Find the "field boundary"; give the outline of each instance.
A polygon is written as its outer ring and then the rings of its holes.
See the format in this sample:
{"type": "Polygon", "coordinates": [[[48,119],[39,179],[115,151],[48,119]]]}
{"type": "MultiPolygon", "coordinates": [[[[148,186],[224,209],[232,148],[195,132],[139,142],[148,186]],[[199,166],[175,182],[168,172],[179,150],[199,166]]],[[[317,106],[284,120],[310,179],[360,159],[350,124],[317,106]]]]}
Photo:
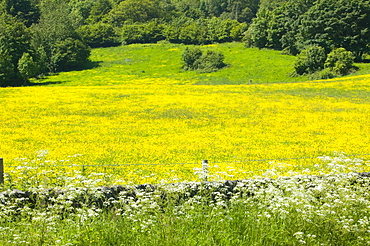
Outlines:
{"type": "MultiPolygon", "coordinates": [[[[78,167],[82,169],[82,173],[87,167],[100,167],[107,168],[111,167],[130,166],[159,166],[182,165],[200,165],[201,163],[201,168],[199,168],[203,173],[203,181],[207,181],[208,168],[210,163],[209,160],[202,159],[202,162],[180,163],[139,163],[109,164],[99,164],[79,165],[75,164],[63,165],[56,165],[59,167],[78,167]]],[[[232,163],[253,162],[264,162],[283,161],[296,160],[313,159],[317,159],[321,157],[319,156],[317,157],[292,157],[288,158],[266,159],[256,159],[234,160],[217,162],[212,162],[212,164],[232,163]]],[[[4,184],[4,159],[0,157],[0,184],[4,184]]],[[[356,153],[358,154],[345,155],[347,157],[366,156],[370,156],[369,152],[365,154],[356,153]]],[[[55,167],[55,165],[37,165],[32,167],[34,168],[49,167],[55,167]]],[[[18,168],[25,167],[20,165],[12,165],[6,167],[10,168],[18,168]]]]}

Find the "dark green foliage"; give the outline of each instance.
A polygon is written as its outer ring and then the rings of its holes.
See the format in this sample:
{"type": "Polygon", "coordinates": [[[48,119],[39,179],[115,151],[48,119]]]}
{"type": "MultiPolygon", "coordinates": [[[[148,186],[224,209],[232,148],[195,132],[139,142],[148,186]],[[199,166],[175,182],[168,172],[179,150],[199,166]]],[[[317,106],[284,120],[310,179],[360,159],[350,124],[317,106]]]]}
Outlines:
{"type": "Polygon", "coordinates": [[[183,69],[186,70],[197,70],[196,61],[200,59],[202,55],[202,52],[199,47],[196,47],[192,48],[186,47],[182,55],[182,57],[184,64],[183,69]]]}
{"type": "Polygon", "coordinates": [[[209,50],[207,50],[195,63],[195,67],[197,67],[198,72],[206,73],[213,72],[214,72],[226,66],[224,62],[224,56],[222,53],[209,50]]]}
{"type": "Polygon", "coordinates": [[[88,23],[92,24],[100,22],[107,18],[108,13],[112,10],[113,6],[113,3],[109,0],[98,0],[94,2],[91,8],[90,13],[87,18],[86,21],[88,23]]]}
{"type": "Polygon", "coordinates": [[[348,51],[343,48],[339,48],[333,50],[329,53],[325,62],[325,68],[329,68],[332,71],[337,74],[342,75],[348,74],[351,69],[352,67],[353,69],[354,58],[355,58],[353,54],[349,51],[348,51]]]}
{"type": "Polygon", "coordinates": [[[67,38],[67,39],[56,42],[53,47],[52,51],[52,55],[53,61],[56,65],[58,71],[75,69],[82,67],[83,64],[88,61],[88,58],[90,54],[90,48],[80,41],[81,40],[71,38],[67,38]]]}
{"type": "Polygon", "coordinates": [[[140,43],[151,43],[163,40],[175,43],[194,44],[206,44],[220,42],[240,41],[242,39],[244,31],[246,30],[246,25],[233,20],[216,18],[216,17],[209,19],[199,19],[195,20],[191,18],[182,17],[174,19],[171,23],[164,23],[157,19],[144,23],[126,24],[121,27],[121,40],[123,44],[140,43]]]}
{"type": "Polygon", "coordinates": [[[89,49],[82,41],[76,30],[77,28],[76,23],[68,9],[69,9],[67,3],[62,0],[44,0],[41,5],[41,15],[39,23],[36,25],[32,26],[33,32],[32,45],[37,54],[40,59],[38,61],[41,68],[47,68],[47,72],[56,72],[62,70],[68,70],[87,62],[90,51],[89,49]]]}
{"type": "Polygon", "coordinates": [[[370,35],[369,22],[370,24],[370,2],[367,0],[318,0],[316,4],[307,11],[302,18],[302,23],[299,30],[302,41],[305,44],[316,44],[324,47],[327,53],[331,51],[332,49],[342,47],[351,52],[355,55],[357,59],[361,59],[362,55],[369,51],[370,35]]]}
{"type": "Polygon", "coordinates": [[[244,33],[247,28],[246,24],[240,23],[234,20],[217,18],[201,19],[193,20],[192,18],[180,17],[175,19],[170,23],[165,26],[163,33],[166,39],[167,40],[174,43],[195,44],[206,44],[218,42],[240,41],[242,38],[244,33]]]}
{"type": "Polygon", "coordinates": [[[302,52],[298,55],[295,63],[294,66],[296,73],[300,75],[305,74],[309,74],[323,69],[326,58],[326,56],[324,48],[317,46],[312,46],[300,51],[302,52]]]}
{"type": "Polygon", "coordinates": [[[118,35],[116,33],[112,25],[105,23],[104,23],[99,22],[94,24],[81,26],[77,31],[81,36],[82,38],[89,46],[94,48],[99,47],[106,47],[115,46],[119,44],[120,44],[118,35]]]}
{"type": "Polygon", "coordinates": [[[23,23],[17,21],[15,18],[5,14],[0,15],[0,44],[3,48],[8,50],[13,65],[16,65],[24,52],[28,52],[30,48],[30,33],[23,23]]]}
{"type": "Polygon", "coordinates": [[[259,4],[259,0],[230,0],[226,1],[222,0],[204,0],[206,1],[201,1],[197,7],[199,9],[203,12],[206,17],[219,17],[232,19],[241,22],[250,22],[253,17],[254,17],[258,10],[259,4]]]}
{"type": "Polygon", "coordinates": [[[120,27],[126,22],[130,23],[139,22],[145,22],[149,21],[153,19],[161,18],[163,16],[162,9],[158,8],[159,4],[159,0],[126,0],[121,2],[113,8],[108,17],[108,21],[115,26],[120,27]]]}
{"type": "Polygon", "coordinates": [[[23,84],[23,80],[18,70],[18,62],[19,60],[25,52],[29,52],[31,48],[30,45],[30,34],[24,23],[18,22],[16,18],[6,14],[1,14],[0,17],[0,68],[1,66],[0,75],[0,86],[15,85],[23,84]]]}
{"type": "Polygon", "coordinates": [[[260,48],[264,48],[285,49],[288,53],[297,54],[297,35],[299,28],[301,17],[312,5],[314,1],[312,0],[300,0],[298,1],[288,1],[277,8],[271,10],[267,8],[260,8],[256,18],[253,21],[249,29],[249,36],[247,42],[251,45],[260,48]]]}
{"type": "Polygon", "coordinates": [[[28,27],[37,22],[39,18],[40,14],[39,10],[36,4],[36,1],[24,0],[4,0],[5,11],[10,15],[14,17],[21,22],[22,22],[28,27]]]}
{"type": "Polygon", "coordinates": [[[28,53],[24,53],[18,62],[18,70],[23,79],[24,79],[25,83],[28,82],[29,78],[35,77],[35,76],[39,75],[39,71],[37,63],[34,60],[32,56],[28,53]]]}
{"type": "Polygon", "coordinates": [[[9,55],[9,50],[5,49],[5,48],[0,46],[0,86],[3,86],[10,85],[12,81],[16,76],[14,69],[14,65],[12,62],[12,58],[10,54],[9,55]]]}
{"type": "Polygon", "coordinates": [[[247,41],[249,45],[247,46],[254,46],[259,48],[263,48],[268,46],[268,36],[269,24],[271,16],[271,12],[267,9],[261,9],[258,13],[256,18],[253,21],[248,30],[248,39],[247,41]]]}
{"type": "Polygon", "coordinates": [[[82,0],[84,1],[78,0],[69,0],[68,3],[69,10],[71,18],[74,20],[74,25],[79,26],[87,23],[87,19],[89,18],[91,10],[95,3],[96,3],[95,0],[82,0]]]}
{"type": "Polygon", "coordinates": [[[164,28],[164,25],[155,20],[154,20],[147,23],[141,23],[124,25],[121,29],[121,41],[123,44],[140,43],[153,43],[165,39],[163,32],[164,28]]]}
{"type": "Polygon", "coordinates": [[[290,0],[276,8],[269,10],[261,7],[248,31],[247,44],[261,48],[265,48],[284,49],[284,53],[290,53],[294,55],[309,45],[317,45],[323,47],[327,53],[336,48],[342,47],[353,53],[358,61],[366,53],[370,51],[370,30],[368,26],[370,22],[370,2],[367,0],[321,0],[317,1],[311,0],[290,0]]]}
{"type": "Polygon", "coordinates": [[[207,30],[207,39],[210,43],[217,42],[221,42],[240,41],[244,32],[247,28],[245,24],[240,23],[235,20],[226,19],[222,19],[214,17],[210,19],[206,20],[207,30]]]}
{"type": "Polygon", "coordinates": [[[186,47],[182,56],[184,64],[183,67],[184,70],[197,70],[198,72],[205,73],[213,72],[218,70],[226,66],[224,62],[224,56],[222,53],[213,51],[212,50],[208,50],[204,53],[201,51],[199,47],[190,48],[186,47]]]}

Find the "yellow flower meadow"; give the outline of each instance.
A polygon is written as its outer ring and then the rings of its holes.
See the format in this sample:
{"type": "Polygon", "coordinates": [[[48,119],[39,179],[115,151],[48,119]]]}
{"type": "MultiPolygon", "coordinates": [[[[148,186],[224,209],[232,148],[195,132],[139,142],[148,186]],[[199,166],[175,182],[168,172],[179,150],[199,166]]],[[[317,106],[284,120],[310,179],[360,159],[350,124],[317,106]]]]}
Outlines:
{"type": "MultiPolygon", "coordinates": [[[[57,176],[58,172],[73,173],[86,171],[98,173],[120,173],[118,182],[151,182],[185,180],[195,180],[194,168],[201,168],[202,159],[209,159],[211,174],[220,178],[238,179],[264,174],[268,170],[279,170],[280,174],[287,175],[292,172],[317,174],[319,170],[325,170],[325,164],[315,157],[341,152],[351,154],[363,154],[357,157],[369,158],[364,154],[370,154],[370,75],[365,75],[352,78],[302,83],[248,85],[225,85],[205,86],[185,84],[181,86],[170,80],[133,78],[132,84],[116,86],[38,87],[0,88],[0,154],[5,163],[5,172],[19,170],[26,172],[20,166],[45,165],[44,172],[48,163],[53,165],[53,172],[57,176]],[[41,150],[48,150],[46,157],[38,158],[35,153],[41,150]]],[[[369,166],[363,166],[363,171],[370,171],[369,166]]]]}

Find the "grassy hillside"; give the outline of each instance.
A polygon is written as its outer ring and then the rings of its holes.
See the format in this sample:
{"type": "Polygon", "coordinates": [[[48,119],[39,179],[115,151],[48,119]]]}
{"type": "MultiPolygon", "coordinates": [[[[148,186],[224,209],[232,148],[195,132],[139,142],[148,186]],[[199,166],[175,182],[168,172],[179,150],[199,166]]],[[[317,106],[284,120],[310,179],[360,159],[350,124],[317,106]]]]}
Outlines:
{"type": "MultiPolygon", "coordinates": [[[[184,71],[181,69],[182,63],[182,54],[186,46],[177,44],[137,44],[117,47],[93,49],[91,58],[92,62],[90,65],[93,68],[80,71],[64,72],[34,82],[38,84],[65,85],[71,86],[78,85],[114,85],[137,84],[190,84],[207,85],[228,84],[232,85],[247,84],[277,83],[284,82],[301,82],[309,80],[306,76],[301,76],[292,78],[288,75],[294,71],[293,64],[295,60],[295,56],[281,55],[279,51],[265,49],[261,50],[254,48],[245,48],[243,43],[225,43],[202,46],[203,50],[210,49],[222,52],[225,56],[225,61],[229,66],[217,72],[201,74],[193,71],[184,71]]],[[[356,64],[361,70],[354,74],[348,76],[363,74],[370,73],[370,64],[356,64]]]]}
{"type": "Polygon", "coordinates": [[[304,77],[292,78],[288,76],[293,70],[294,56],[280,55],[279,51],[269,50],[259,50],[255,48],[246,49],[242,43],[227,43],[223,44],[202,46],[203,50],[210,49],[221,51],[225,56],[225,62],[230,66],[215,73],[203,74],[189,71],[185,72],[181,69],[182,63],[181,56],[186,46],[174,44],[139,44],[109,48],[105,48],[93,49],[91,59],[96,67],[88,70],[61,73],[57,75],[47,78],[42,82],[63,85],[103,85],[142,84],[148,83],[147,79],[151,79],[149,83],[160,84],[241,84],[260,83],[304,81],[308,79],[304,77]]]}

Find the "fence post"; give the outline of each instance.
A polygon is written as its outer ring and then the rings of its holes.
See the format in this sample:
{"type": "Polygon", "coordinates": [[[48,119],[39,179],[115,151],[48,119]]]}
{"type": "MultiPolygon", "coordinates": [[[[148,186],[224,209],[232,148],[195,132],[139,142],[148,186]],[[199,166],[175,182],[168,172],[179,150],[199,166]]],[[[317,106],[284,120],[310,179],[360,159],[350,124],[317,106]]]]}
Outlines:
{"type": "Polygon", "coordinates": [[[82,173],[81,171],[82,175],[85,175],[85,167],[86,166],[82,165],[82,171],[81,169],[82,173]]]}
{"type": "Polygon", "coordinates": [[[202,162],[202,166],[203,180],[205,183],[208,179],[208,160],[203,160],[202,162]]]}
{"type": "Polygon", "coordinates": [[[4,184],[4,171],[3,158],[0,158],[0,184],[4,184]]]}

